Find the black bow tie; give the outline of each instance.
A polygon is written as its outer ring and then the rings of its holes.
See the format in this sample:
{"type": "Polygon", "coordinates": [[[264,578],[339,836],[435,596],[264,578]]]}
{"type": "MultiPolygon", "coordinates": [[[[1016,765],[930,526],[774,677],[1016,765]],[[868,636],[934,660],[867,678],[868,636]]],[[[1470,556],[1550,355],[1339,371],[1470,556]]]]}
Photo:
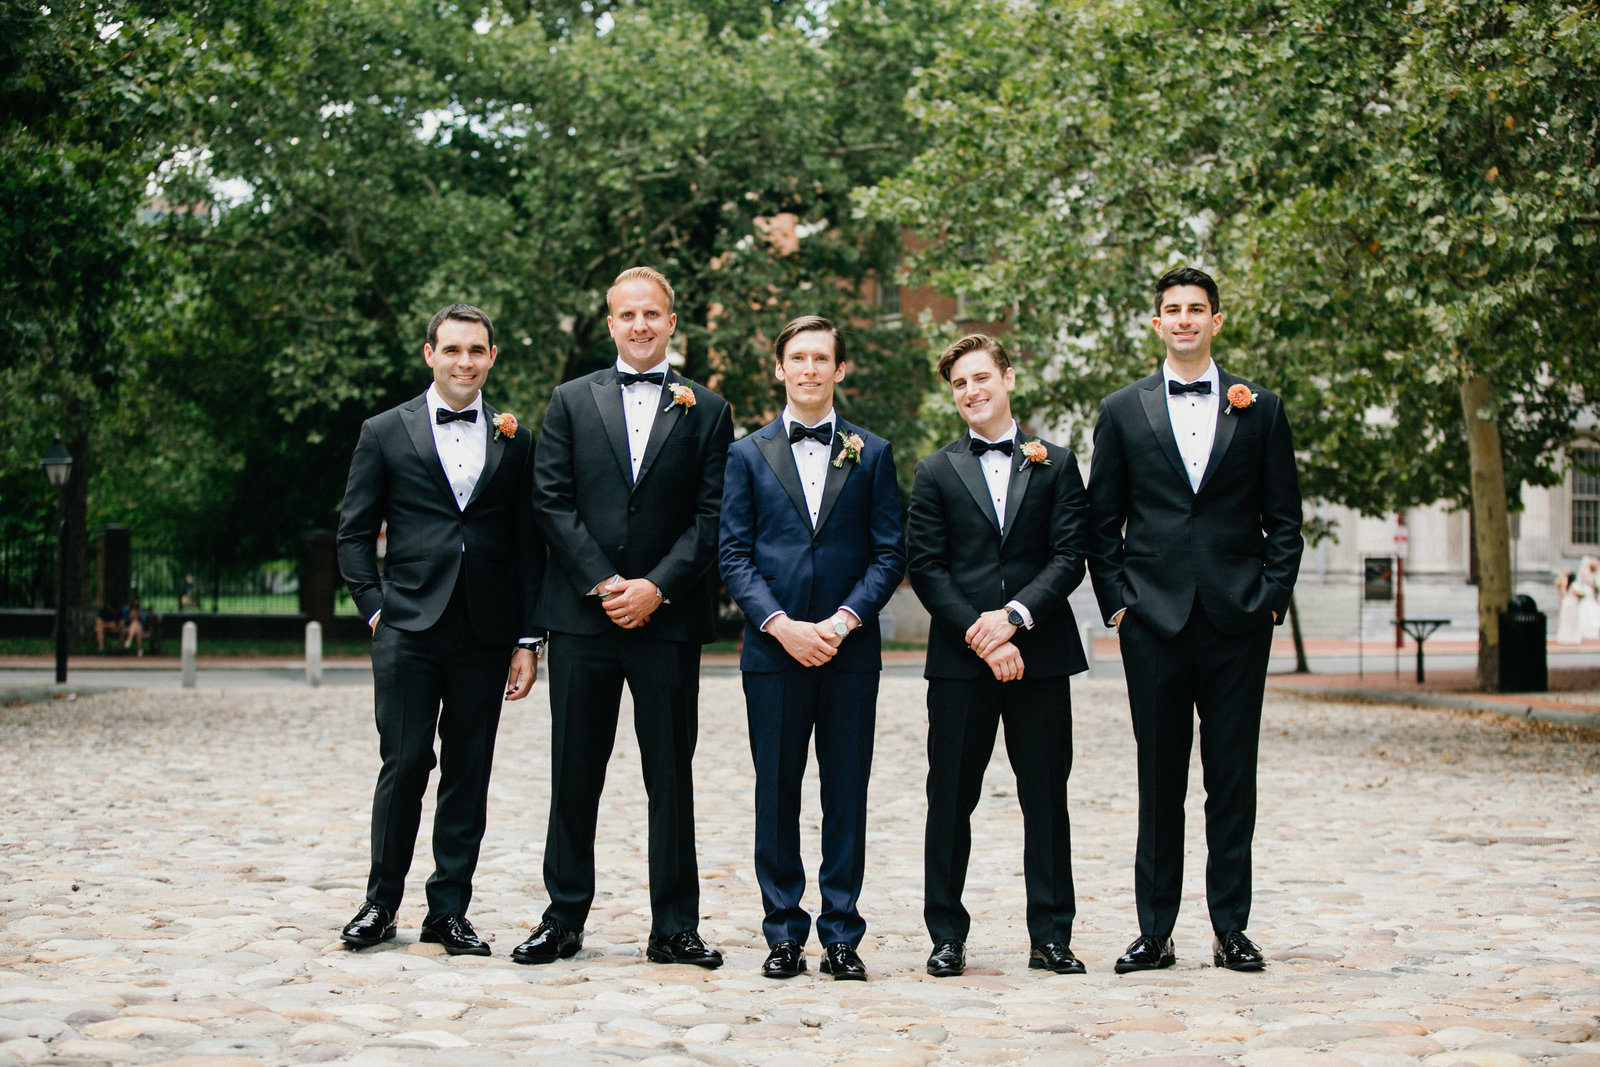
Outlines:
{"type": "Polygon", "coordinates": [[[805,427],[797,422],[793,422],[790,429],[789,438],[791,444],[810,439],[826,445],[831,441],[831,423],[827,423],[814,427],[805,427]]]}
{"type": "Polygon", "coordinates": [[[1210,380],[1199,380],[1188,383],[1183,383],[1169,379],[1168,384],[1169,395],[1174,396],[1189,394],[1211,395],[1212,390],[1210,380]]]}
{"type": "Polygon", "coordinates": [[[971,450],[974,455],[980,457],[988,452],[994,451],[1010,457],[1013,453],[1013,441],[1009,440],[996,442],[987,442],[974,437],[971,441],[971,450]]]}
{"type": "Polygon", "coordinates": [[[623,372],[619,371],[617,374],[620,384],[624,386],[641,383],[648,383],[658,385],[664,384],[664,373],[658,371],[638,373],[623,372]]]}
{"type": "Polygon", "coordinates": [[[473,423],[477,422],[478,413],[477,409],[470,409],[458,411],[453,411],[446,408],[437,408],[436,413],[436,423],[442,425],[459,420],[473,423]]]}

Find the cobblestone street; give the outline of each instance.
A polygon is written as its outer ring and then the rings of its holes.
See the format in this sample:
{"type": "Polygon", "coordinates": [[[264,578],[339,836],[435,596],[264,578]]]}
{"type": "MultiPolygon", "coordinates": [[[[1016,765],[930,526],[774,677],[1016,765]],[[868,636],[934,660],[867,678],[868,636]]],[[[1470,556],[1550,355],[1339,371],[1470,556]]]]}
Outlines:
{"type": "MultiPolygon", "coordinates": [[[[1192,763],[1187,890],[1174,970],[1118,977],[1110,965],[1136,932],[1131,886],[1135,801],[1132,740],[1120,681],[1075,682],[1075,762],[1070,791],[1079,912],[1073,946],[1090,971],[1074,979],[1026,969],[1020,821],[1004,751],[997,751],[978,813],[967,902],[975,917],[966,976],[938,981],[922,973],[929,945],[921,926],[924,682],[906,672],[886,674],[880,703],[864,910],[869,983],[834,983],[816,971],[787,982],[764,981],[750,809],[753,783],[737,674],[706,673],[696,777],[705,936],[729,961],[718,972],[646,964],[645,803],[631,731],[621,730],[601,814],[599,896],[578,958],[545,967],[518,967],[508,957],[545,905],[539,875],[549,792],[547,689],[505,710],[472,919],[496,955],[454,958],[418,941],[430,808],[395,943],[360,952],[343,949],[336,933],[360,903],[366,874],[368,805],[378,759],[369,688],[131,691],[0,710],[0,1063],[490,1063],[809,1064],[1027,1063],[1169,1067],[1600,1066],[1600,742],[1595,734],[1483,716],[1269,694],[1264,728],[1253,935],[1270,958],[1265,973],[1239,974],[1210,967],[1198,757],[1192,763]]],[[[817,810],[814,779],[808,792],[807,864],[815,870],[817,810]]]]}

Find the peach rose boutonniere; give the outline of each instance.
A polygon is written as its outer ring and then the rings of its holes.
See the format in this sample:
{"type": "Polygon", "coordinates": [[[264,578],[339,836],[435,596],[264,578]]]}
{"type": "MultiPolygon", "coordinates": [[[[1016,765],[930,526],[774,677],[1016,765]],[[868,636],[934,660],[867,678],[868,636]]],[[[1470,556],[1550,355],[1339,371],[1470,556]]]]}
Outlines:
{"type": "Polygon", "coordinates": [[[663,412],[669,411],[674,407],[680,407],[686,410],[695,406],[696,400],[692,388],[682,384],[674,383],[669,386],[671,398],[667,406],[663,408],[663,412]]]}
{"type": "Polygon", "coordinates": [[[516,416],[509,412],[501,412],[493,417],[492,422],[494,429],[493,439],[498,440],[502,437],[510,438],[515,436],[519,425],[516,416]]]}
{"type": "Polygon", "coordinates": [[[1019,472],[1031,463],[1041,466],[1049,466],[1053,463],[1048,457],[1048,448],[1042,441],[1031,440],[1022,443],[1019,450],[1022,457],[1022,464],[1018,467],[1019,472]]]}
{"type": "Polygon", "coordinates": [[[1259,394],[1251,390],[1243,384],[1234,384],[1228,388],[1226,395],[1229,407],[1223,414],[1231,415],[1236,409],[1241,411],[1250,407],[1259,399],[1259,394]]]}
{"type": "Polygon", "coordinates": [[[861,453],[864,447],[864,441],[858,434],[852,433],[847,435],[842,430],[837,433],[842,446],[838,456],[833,460],[832,465],[836,468],[842,468],[844,463],[847,459],[859,464],[861,460],[861,453]]]}

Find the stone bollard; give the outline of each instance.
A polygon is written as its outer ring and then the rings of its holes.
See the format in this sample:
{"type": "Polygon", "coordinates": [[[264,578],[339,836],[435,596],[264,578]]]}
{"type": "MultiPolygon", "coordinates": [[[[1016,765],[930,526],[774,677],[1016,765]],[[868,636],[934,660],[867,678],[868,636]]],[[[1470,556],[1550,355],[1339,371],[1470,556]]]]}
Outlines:
{"type": "Polygon", "coordinates": [[[185,688],[195,688],[196,681],[197,625],[192,621],[187,621],[182,625],[181,638],[181,685],[185,688]]]}
{"type": "Polygon", "coordinates": [[[306,678],[308,686],[317,687],[322,684],[323,663],[322,628],[320,623],[314,620],[306,624],[305,638],[306,654],[306,678]]]}
{"type": "Polygon", "coordinates": [[[1096,677],[1096,663],[1094,649],[1094,641],[1099,627],[1093,623],[1084,623],[1080,625],[1081,633],[1081,641],[1088,668],[1086,677],[1096,677]]]}

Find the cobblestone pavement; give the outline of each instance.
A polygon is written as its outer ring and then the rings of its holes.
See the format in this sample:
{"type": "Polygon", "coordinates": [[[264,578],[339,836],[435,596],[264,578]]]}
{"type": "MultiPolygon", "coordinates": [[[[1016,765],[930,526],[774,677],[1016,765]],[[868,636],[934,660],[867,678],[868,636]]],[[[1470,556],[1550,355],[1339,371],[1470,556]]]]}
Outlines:
{"type": "MultiPolygon", "coordinates": [[[[367,811],[377,761],[369,689],[134,691],[0,710],[0,1062],[148,1064],[540,1062],[686,1064],[1144,1064],[1148,1067],[1600,1065],[1600,824],[1595,817],[1600,749],[1595,735],[1483,716],[1270,695],[1263,738],[1254,935],[1269,954],[1269,969],[1251,976],[1211,968],[1203,901],[1199,763],[1191,789],[1189,867],[1174,970],[1117,977],[1110,964],[1135,932],[1130,884],[1134,821],[1133,748],[1120,682],[1077,682],[1071,807],[1080,916],[1073,944],[1090,973],[1069,978],[1026,969],[1019,818],[1004,753],[997,753],[979,810],[968,902],[975,915],[967,975],[938,981],[922,973],[928,945],[920,924],[924,712],[919,678],[886,676],[880,710],[865,895],[867,984],[834,983],[815,972],[784,983],[760,979],[759,899],[751,868],[751,774],[737,677],[705,677],[697,774],[705,936],[729,957],[718,972],[646,964],[645,814],[635,743],[622,732],[602,813],[599,898],[578,958],[545,967],[517,967],[507,956],[544,907],[539,870],[548,795],[547,693],[506,708],[491,800],[491,820],[471,916],[496,955],[454,958],[416,940],[427,857],[418,855],[397,943],[355,953],[335,938],[363,897],[367,811]]],[[[814,869],[816,801],[812,781],[806,856],[814,869]]]]}

